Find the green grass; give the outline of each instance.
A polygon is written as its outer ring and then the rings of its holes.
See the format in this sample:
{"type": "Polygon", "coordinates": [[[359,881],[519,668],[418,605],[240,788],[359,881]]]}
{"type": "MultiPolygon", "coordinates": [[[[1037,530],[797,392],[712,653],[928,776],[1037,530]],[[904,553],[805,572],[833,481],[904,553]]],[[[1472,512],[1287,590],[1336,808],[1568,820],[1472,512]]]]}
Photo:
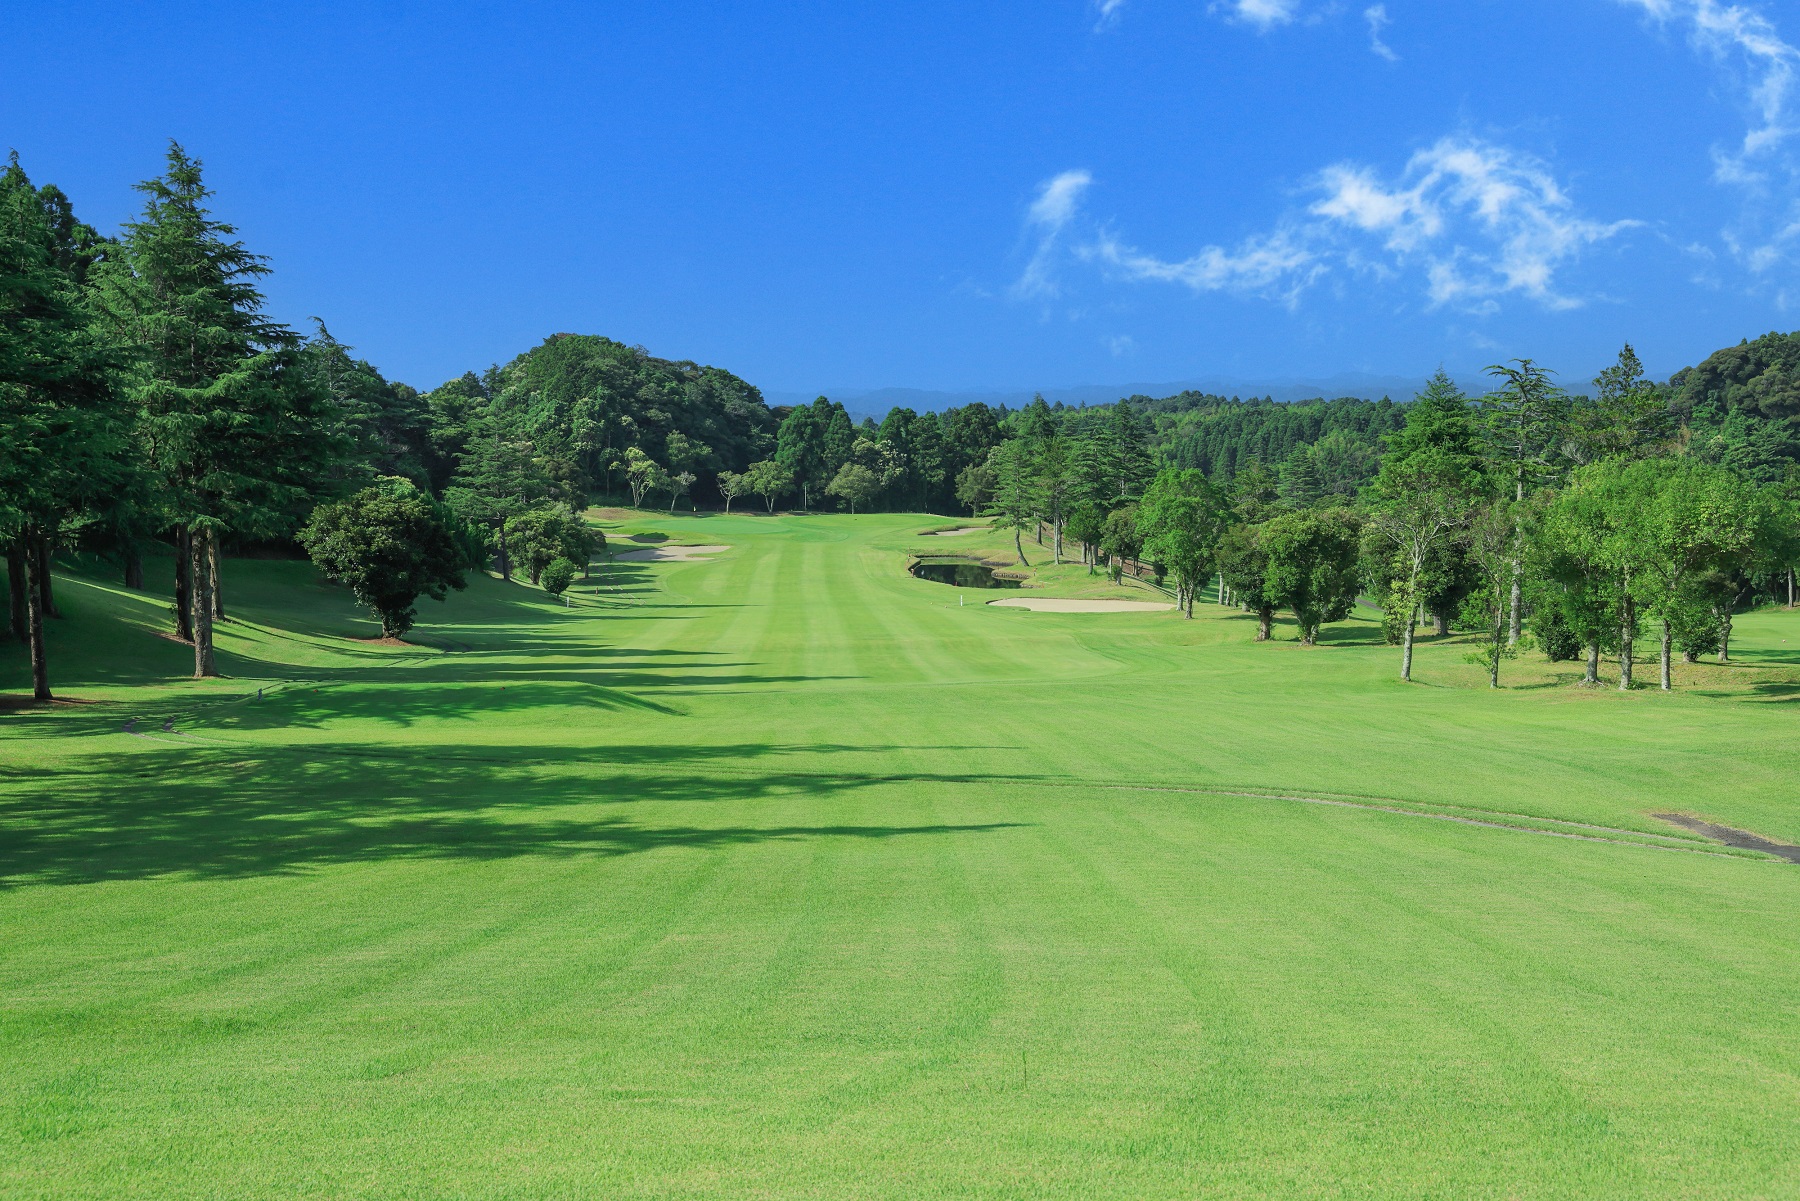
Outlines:
{"type": "MultiPolygon", "coordinates": [[[[1711,846],[1649,816],[1673,808],[1800,843],[1800,615],[1766,610],[1739,621],[1735,666],[1683,668],[1676,695],[1573,689],[1578,670],[1530,657],[1505,665],[1511,689],[1490,693],[1458,642],[1424,644],[1410,688],[1369,616],[1329,628],[1321,647],[1252,643],[1253,619],[1202,604],[1196,615],[1058,615],[994,609],[902,572],[907,552],[1000,553],[1000,538],[919,539],[941,519],[645,515],[608,528],[732,546],[711,563],[611,565],[563,607],[533,589],[482,579],[441,607],[425,601],[413,648],[365,643],[376,627],[301,563],[231,562],[219,681],[193,683],[190,651],[159,636],[166,601],[123,592],[101,573],[62,576],[52,644],[60,693],[83,702],[0,717],[0,1197],[1729,1198],[1800,1196],[1800,868],[1711,846]]],[[[1079,567],[1043,568],[1031,584],[1057,596],[1121,594],[1079,567]]],[[[0,650],[0,686],[22,686],[23,656],[0,650]]]]}

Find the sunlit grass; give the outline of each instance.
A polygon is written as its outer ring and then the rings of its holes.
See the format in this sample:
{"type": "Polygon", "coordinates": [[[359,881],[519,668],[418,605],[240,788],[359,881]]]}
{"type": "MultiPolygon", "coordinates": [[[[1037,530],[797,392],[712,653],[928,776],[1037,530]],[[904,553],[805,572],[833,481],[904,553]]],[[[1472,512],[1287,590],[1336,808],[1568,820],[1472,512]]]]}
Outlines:
{"type": "MultiPolygon", "coordinates": [[[[1732,665],[1682,666],[1675,695],[1572,688],[1579,666],[1516,659],[1493,694],[1457,638],[1421,647],[1417,686],[1404,686],[1372,612],[1329,629],[1321,647],[1251,643],[1254,619],[1202,603],[1196,617],[1023,614],[903,573],[909,551],[1010,555],[1010,538],[922,539],[942,518],[612,515],[608,532],[731,546],[711,563],[602,565],[563,605],[527,587],[481,578],[441,607],[424,601],[414,647],[373,646],[374,623],[299,562],[231,562],[219,681],[193,683],[189,650],[162,637],[167,601],[125,592],[96,570],[61,579],[52,648],[59,692],[82,703],[0,715],[0,1195],[27,1197],[1734,1197],[1787,1195],[1800,1174],[1798,870],[1762,857],[1731,855],[1650,815],[1671,808],[1799,842],[1800,615],[1768,610],[1740,619],[1732,665]]],[[[1122,594],[1026,542],[1044,595],[1122,594]]],[[[0,651],[0,685],[24,680],[22,653],[0,651]]]]}

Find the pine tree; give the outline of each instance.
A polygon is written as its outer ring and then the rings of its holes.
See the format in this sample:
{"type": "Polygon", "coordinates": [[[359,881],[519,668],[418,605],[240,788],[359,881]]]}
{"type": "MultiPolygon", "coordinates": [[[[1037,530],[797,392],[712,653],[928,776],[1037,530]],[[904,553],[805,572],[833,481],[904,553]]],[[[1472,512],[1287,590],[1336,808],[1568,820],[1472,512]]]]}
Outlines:
{"type": "Polygon", "coordinates": [[[292,531],[311,506],[311,495],[332,458],[329,401],[308,383],[297,357],[299,341],[292,331],[266,317],[257,281],[270,271],[264,260],[233,239],[235,228],[212,218],[200,162],[171,142],[165,175],[136,185],[147,201],[140,220],[127,224],[116,256],[110,255],[97,272],[100,297],[119,339],[139,353],[132,388],[143,457],[155,476],[161,524],[174,531],[178,552],[178,605],[190,619],[197,677],[217,675],[212,642],[222,537],[228,533],[259,537],[292,531]]]}
{"type": "Polygon", "coordinates": [[[1021,565],[1028,565],[1021,539],[1022,531],[1032,524],[1037,509],[1031,458],[1024,440],[1015,438],[1000,443],[990,451],[988,465],[993,481],[993,491],[987,514],[994,518],[994,529],[1013,531],[1015,538],[1015,546],[1021,565]]]}
{"type": "Polygon", "coordinates": [[[514,522],[549,496],[553,485],[537,458],[532,442],[507,438],[492,432],[472,444],[463,467],[444,497],[459,517],[489,527],[494,533],[502,579],[511,581],[513,562],[508,536],[514,522]]]}
{"type": "Polygon", "coordinates": [[[78,278],[83,260],[65,253],[58,222],[72,220],[59,191],[34,189],[14,156],[0,175],[0,537],[7,545],[17,631],[29,641],[34,697],[51,699],[43,622],[55,613],[49,575],[52,544],[64,522],[104,506],[119,482],[125,438],[124,416],[116,387],[116,359],[97,324],[78,278]]]}
{"type": "MultiPolygon", "coordinates": [[[[1562,470],[1564,437],[1569,427],[1570,403],[1565,393],[1550,380],[1549,373],[1528,359],[1519,359],[1512,366],[1492,365],[1487,372],[1502,382],[1501,387],[1481,399],[1480,406],[1498,470],[1511,483],[1514,503],[1522,502],[1529,491],[1556,478],[1562,470]]],[[[1522,631],[1523,601],[1523,538],[1515,528],[1509,601],[1508,648],[1516,646],[1522,631]]]]}
{"type": "Polygon", "coordinates": [[[1148,424],[1128,401],[1122,400],[1113,407],[1107,430],[1106,449],[1113,486],[1110,502],[1115,505],[1141,496],[1156,471],[1149,448],[1150,434],[1148,424]]]}

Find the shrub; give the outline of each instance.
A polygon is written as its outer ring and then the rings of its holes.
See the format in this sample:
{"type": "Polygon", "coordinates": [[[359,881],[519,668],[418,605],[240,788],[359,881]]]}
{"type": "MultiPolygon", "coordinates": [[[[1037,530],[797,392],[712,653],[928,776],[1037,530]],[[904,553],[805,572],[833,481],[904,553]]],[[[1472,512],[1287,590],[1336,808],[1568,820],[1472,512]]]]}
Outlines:
{"type": "Polygon", "coordinates": [[[540,582],[545,591],[554,596],[561,596],[574,581],[579,570],[575,563],[565,558],[559,558],[548,564],[541,573],[540,582]]]}

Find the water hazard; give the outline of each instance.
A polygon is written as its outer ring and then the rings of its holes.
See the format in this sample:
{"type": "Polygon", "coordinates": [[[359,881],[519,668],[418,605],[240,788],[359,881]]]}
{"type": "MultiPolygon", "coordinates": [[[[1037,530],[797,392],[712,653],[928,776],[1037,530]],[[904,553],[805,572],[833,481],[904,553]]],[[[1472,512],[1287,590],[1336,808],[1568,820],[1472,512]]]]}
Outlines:
{"type": "Polygon", "coordinates": [[[972,560],[946,557],[929,557],[918,560],[910,570],[915,577],[969,589],[1016,589],[1022,586],[1020,580],[996,576],[995,569],[972,560]]]}

